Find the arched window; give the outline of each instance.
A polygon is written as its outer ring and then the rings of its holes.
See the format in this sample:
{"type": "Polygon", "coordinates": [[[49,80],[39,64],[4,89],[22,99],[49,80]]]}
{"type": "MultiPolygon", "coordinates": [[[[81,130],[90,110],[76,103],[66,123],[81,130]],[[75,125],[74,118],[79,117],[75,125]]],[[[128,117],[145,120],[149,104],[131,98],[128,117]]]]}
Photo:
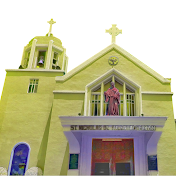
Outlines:
{"type": "Polygon", "coordinates": [[[29,145],[26,143],[21,143],[23,142],[16,144],[13,149],[11,155],[9,166],[8,173],[8,175],[24,175],[27,169],[28,169],[28,165],[30,149],[29,145]]]}

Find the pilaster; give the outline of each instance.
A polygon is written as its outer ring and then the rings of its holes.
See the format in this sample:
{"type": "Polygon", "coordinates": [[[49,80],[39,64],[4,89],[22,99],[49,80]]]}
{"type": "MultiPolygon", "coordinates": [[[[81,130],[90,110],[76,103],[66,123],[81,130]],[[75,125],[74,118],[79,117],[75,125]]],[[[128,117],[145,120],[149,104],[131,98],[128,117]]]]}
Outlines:
{"type": "Polygon", "coordinates": [[[64,51],[63,55],[62,68],[63,71],[64,69],[65,61],[66,53],[66,49],[64,47],[64,49],[63,53],[64,51]]]}
{"type": "Polygon", "coordinates": [[[88,91],[88,87],[86,85],[85,89],[85,93],[84,104],[84,116],[88,115],[87,114],[87,106],[88,102],[87,104],[88,91]]]}
{"type": "Polygon", "coordinates": [[[66,64],[65,69],[65,73],[67,73],[68,63],[68,57],[66,57],[66,64]]]}
{"type": "Polygon", "coordinates": [[[100,104],[101,102],[100,107],[100,116],[103,116],[103,112],[104,98],[104,83],[102,81],[101,86],[101,99],[100,104]]]}
{"type": "Polygon", "coordinates": [[[30,56],[28,65],[28,69],[31,69],[32,67],[34,56],[36,46],[37,40],[38,39],[34,39],[32,43],[32,46],[30,56]]]}
{"type": "Polygon", "coordinates": [[[114,82],[114,87],[115,85],[115,78],[116,77],[112,76],[112,82],[114,82]]]}
{"type": "Polygon", "coordinates": [[[22,57],[21,64],[23,67],[24,63],[25,53],[25,47],[24,46],[22,57]]]}
{"type": "Polygon", "coordinates": [[[49,42],[48,51],[46,63],[46,69],[49,69],[50,67],[50,60],[52,59],[51,56],[52,52],[52,48],[53,40],[50,40],[49,42]]]}
{"type": "Polygon", "coordinates": [[[126,116],[126,85],[124,81],[123,86],[123,116],[126,116]]]}

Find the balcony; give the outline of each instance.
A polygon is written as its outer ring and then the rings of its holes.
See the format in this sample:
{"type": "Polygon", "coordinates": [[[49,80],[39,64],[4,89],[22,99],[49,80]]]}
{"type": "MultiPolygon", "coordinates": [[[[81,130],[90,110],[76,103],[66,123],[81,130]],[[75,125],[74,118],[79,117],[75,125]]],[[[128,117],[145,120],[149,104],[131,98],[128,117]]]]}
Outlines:
{"type": "MultiPolygon", "coordinates": [[[[101,110],[101,93],[97,92],[98,93],[92,93],[90,103],[90,112],[91,116],[101,116],[101,112],[102,110],[103,112],[103,116],[106,116],[108,111],[108,104],[109,103],[105,102],[105,97],[103,97],[103,104],[102,108],[104,108],[101,110]]],[[[135,110],[135,94],[133,93],[127,93],[126,96],[126,103],[125,114],[124,111],[124,98],[122,93],[120,96],[119,112],[119,116],[124,116],[122,115],[126,114],[126,116],[134,116],[136,115],[135,110]]]]}

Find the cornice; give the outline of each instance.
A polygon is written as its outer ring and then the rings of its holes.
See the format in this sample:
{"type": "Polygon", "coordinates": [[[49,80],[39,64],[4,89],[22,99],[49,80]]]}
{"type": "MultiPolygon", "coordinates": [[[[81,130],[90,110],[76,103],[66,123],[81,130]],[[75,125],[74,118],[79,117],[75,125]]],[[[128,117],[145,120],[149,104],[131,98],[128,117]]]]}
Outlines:
{"type": "Polygon", "coordinates": [[[80,65],[69,72],[64,76],[63,77],[59,77],[59,76],[54,79],[57,81],[64,81],[68,79],[75,74],[89,65],[103,55],[113,49],[116,49],[119,53],[123,55],[128,59],[145,71],[149,74],[156,78],[158,80],[163,83],[171,83],[171,80],[163,77],[152,69],[130,54],[126,51],[117,45],[116,44],[112,44],[110,45],[92,57],[86,61],[81,64],[80,65]]]}
{"type": "Polygon", "coordinates": [[[58,50],[63,51],[63,49],[53,44],[52,47],[58,50]]]}
{"type": "Polygon", "coordinates": [[[175,93],[171,92],[150,92],[146,91],[144,92],[140,92],[145,95],[145,94],[148,95],[173,95],[175,93]]]}
{"type": "Polygon", "coordinates": [[[63,70],[57,70],[43,69],[7,69],[4,71],[9,72],[57,72],[60,73],[65,71],[63,70]]]}
{"type": "Polygon", "coordinates": [[[36,47],[48,47],[48,44],[36,44],[36,47]]]}
{"type": "Polygon", "coordinates": [[[168,117],[149,117],[141,116],[143,117],[137,116],[63,116],[59,117],[63,126],[66,125],[154,125],[163,127],[167,118],[168,117]]]}
{"type": "Polygon", "coordinates": [[[56,94],[85,94],[85,91],[81,91],[73,90],[69,91],[71,90],[54,90],[53,93],[56,94]]]}

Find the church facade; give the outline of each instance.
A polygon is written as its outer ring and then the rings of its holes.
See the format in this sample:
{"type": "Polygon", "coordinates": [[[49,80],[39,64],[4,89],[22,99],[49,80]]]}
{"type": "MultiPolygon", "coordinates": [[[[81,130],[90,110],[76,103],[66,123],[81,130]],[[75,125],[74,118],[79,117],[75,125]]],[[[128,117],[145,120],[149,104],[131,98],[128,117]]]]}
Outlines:
{"type": "Polygon", "coordinates": [[[71,71],[67,73],[68,61],[68,57],[66,54],[66,49],[62,46],[62,42],[51,33],[52,26],[55,22],[51,19],[49,33],[45,36],[34,37],[24,48],[21,64],[19,69],[6,69],[7,72],[0,104],[0,171],[7,172],[8,175],[23,175],[28,172],[46,175],[176,175],[176,137],[175,122],[173,112],[171,85],[171,79],[163,77],[148,67],[119,46],[115,44],[115,38],[121,31],[114,25],[107,31],[112,37],[112,44],[107,47],[71,71]],[[106,91],[112,88],[112,82],[119,93],[117,98],[115,114],[110,114],[110,101],[105,99],[106,91]]]}

